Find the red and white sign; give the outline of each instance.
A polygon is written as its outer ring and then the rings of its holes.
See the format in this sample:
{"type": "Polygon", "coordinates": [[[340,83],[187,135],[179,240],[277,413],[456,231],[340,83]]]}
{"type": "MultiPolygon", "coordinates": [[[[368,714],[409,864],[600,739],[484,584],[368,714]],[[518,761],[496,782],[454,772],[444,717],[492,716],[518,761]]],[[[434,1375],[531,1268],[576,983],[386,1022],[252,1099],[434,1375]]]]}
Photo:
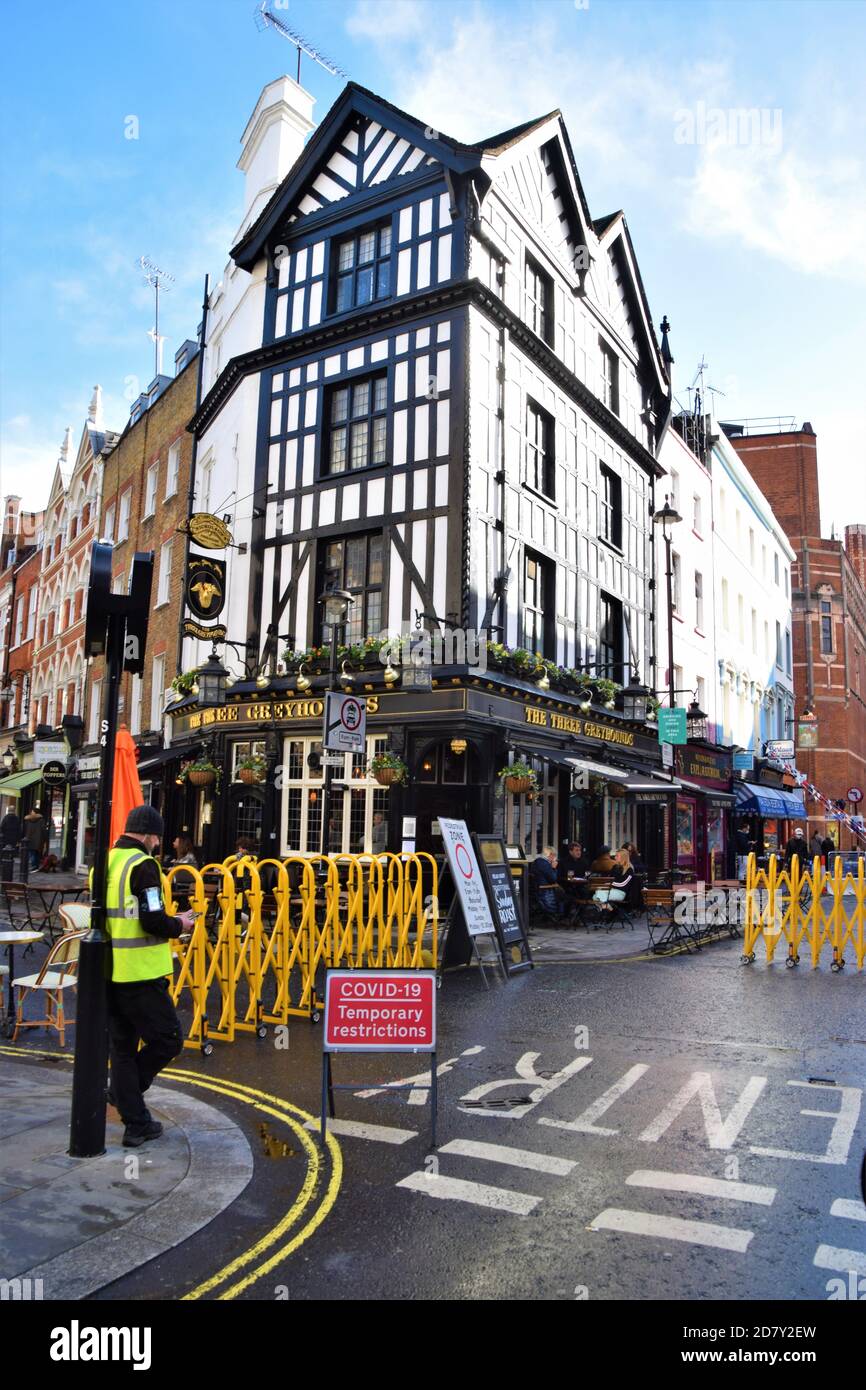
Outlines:
{"type": "Polygon", "coordinates": [[[324,1051],[383,1052],[417,1051],[432,1052],[436,1050],[436,971],[388,969],[382,970],[328,971],[325,982],[324,1051]]]}
{"type": "Polygon", "coordinates": [[[859,787],[853,786],[848,789],[847,798],[850,803],[857,804],[863,799],[863,791],[859,787]]]}
{"type": "Polygon", "coordinates": [[[439,817],[439,825],[443,838],[443,844],[460,901],[467,930],[470,936],[492,934],[495,930],[485,886],[467,826],[464,821],[439,817]]]}
{"type": "Polygon", "coordinates": [[[344,753],[348,751],[361,753],[365,751],[366,729],[366,700],[362,697],[331,692],[326,695],[323,740],[324,750],[344,753]]]}

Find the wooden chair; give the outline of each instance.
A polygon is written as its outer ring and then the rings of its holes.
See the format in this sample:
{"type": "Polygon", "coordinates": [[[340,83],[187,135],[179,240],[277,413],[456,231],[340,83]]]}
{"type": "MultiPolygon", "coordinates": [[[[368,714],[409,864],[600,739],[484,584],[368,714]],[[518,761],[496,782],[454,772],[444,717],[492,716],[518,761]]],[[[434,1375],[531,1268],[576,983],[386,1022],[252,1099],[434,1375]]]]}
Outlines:
{"type": "Polygon", "coordinates": [[[78,930],[66,933],[57,941],[37,974],[15,978],[12,983],[17,993],[16,1021],[12,1041],[16,1042],[20,1029],[43,1026],[57,1029],[61,1046],[65,1046],[65,1030],[64,991],[76,985],[79,945],[86,932],[78,930]],[[44,992],[46,999],[46,1013],[44,1018],[25,1021],[23,1017],[24,1003],[28,995],[37,990],[44,992]]]}

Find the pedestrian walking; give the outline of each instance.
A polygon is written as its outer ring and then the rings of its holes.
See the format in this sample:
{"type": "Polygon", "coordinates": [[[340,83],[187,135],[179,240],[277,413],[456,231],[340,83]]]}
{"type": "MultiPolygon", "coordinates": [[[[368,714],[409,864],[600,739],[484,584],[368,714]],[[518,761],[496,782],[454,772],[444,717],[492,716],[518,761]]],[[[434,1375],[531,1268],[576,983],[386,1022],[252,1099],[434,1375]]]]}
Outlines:
{"type": "Polygon", "coordinates": [[[823,841],[819,831],[816,829],[811,836],[809,844],[809,854],[811,858],[820,857],[823,852],[823,841]]]}
{"type": "Polygon", "coordinates": [[[38,866],[48,845],[48,839],[47,828],[43,816],[34,808],[24,817],[24,838],[27,844],[30,860],[30,869],[35,870],[38,866]]]}
{"type": "Polygon", "coordinates": [[[124,1124],[123,1146],[137,1147],[162,1135],[163,1126],[153,1119],[142,1098],[158,1073],[180,1052],[183,1044],[181,1025],[168,992],[173,966],[169,939],[192,929],[195,915],[190,911],[170,917],[165,911],[161,872],[154,855],[164,835],[164,819],[154,807],[142,804],[129,811],[123,833],[109,852],[106,890],[107,928],[111,944],[111,976],[107,989],[111,1068],[108,1101],[118,1109],[124,1124]]]}
{"type": "Polygon", "coordinates": [[[0,820],[0,848],[18,847],[23,837],[22,823],[16,812],[10,811],[0,820]]]}

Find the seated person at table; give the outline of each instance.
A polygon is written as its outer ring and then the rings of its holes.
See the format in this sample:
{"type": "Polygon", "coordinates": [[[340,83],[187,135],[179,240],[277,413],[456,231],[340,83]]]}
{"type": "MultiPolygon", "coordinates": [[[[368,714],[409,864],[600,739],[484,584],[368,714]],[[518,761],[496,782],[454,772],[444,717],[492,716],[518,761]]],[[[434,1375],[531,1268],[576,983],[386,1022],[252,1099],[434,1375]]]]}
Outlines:
{"type": "Polygon", "coordinates": [[[558,871],[560,883],[567,893],[581,901],[588,901],[591,897],[587,883],[588,873],[588,863],[583,857],[582,845],[572,842],[568,847],[568,851],[564,859],[560,861],[558,871]]]}
{"type": "MultiPolygon", "coordinates": [[[[187,835],[182,833],[177,835],[172,844],[175,856],[169,867],[175,867],[181,865],[189,865],[198,868],[198,861],[193,849],[192,839],[187,835]]],[[[195,889],[195,881],[191,875],[176,873],[172,879],[172,893],[175,898],[188,899],[195,889]]]]}
{"type": "Polygon", "coordinates": [[[612,912],[614,904],[622,904],[628,900],[629,905],[634,905],[634,890],[640,885],[631,863],[628,849],[620,849],[616,854],[614,859],[613,882],[610,888],[596,890],[592,899],[598,904],[601,911],[612,912]]]}
{"type": "Polygon", "coordinates": [[[608,876],[612,874],[615,866],[615,862],[611,854],[609,845],[603,845],[600,849],[598,855],[593,861],[590,868],[590,873],[594,875],[604,875],[608,876]]]}
{"type": "Polygon", "coordinates": [[[646,866],[640,856],[637,845],[633,842],[626,842],[622,847],[629,852],[631,864],[635,874],[644,879],[647,872],[646,866]]]}
{"type": "Polygon", "coordinates": [[[559,916],[566,915],[570,910],[570,906],[565,897],[564,891],[559,883],[557,874],[558,858],[556,850],[548,846],[534,861],[530,868],[530,874],[539,903],[545,910],[559,916]]]}

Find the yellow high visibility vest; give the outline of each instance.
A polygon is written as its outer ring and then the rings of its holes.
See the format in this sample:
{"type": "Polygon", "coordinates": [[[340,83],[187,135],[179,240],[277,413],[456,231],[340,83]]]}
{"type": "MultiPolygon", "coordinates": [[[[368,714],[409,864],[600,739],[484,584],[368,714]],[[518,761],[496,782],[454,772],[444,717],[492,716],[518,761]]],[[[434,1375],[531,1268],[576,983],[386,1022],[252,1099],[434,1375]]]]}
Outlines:
{"type": "Polygon", "coordinates": [[[129,848],[113,848],[109,851],[106,893],[106,927],[112,944],[112,981],[119,983],[142,982],[173,974],[173,966],[170,946],[167,940],[147,934],[140,921],[138,900],[130,889],[130,877],[134,867],[152,857],[141,851],[129,848]]]}

